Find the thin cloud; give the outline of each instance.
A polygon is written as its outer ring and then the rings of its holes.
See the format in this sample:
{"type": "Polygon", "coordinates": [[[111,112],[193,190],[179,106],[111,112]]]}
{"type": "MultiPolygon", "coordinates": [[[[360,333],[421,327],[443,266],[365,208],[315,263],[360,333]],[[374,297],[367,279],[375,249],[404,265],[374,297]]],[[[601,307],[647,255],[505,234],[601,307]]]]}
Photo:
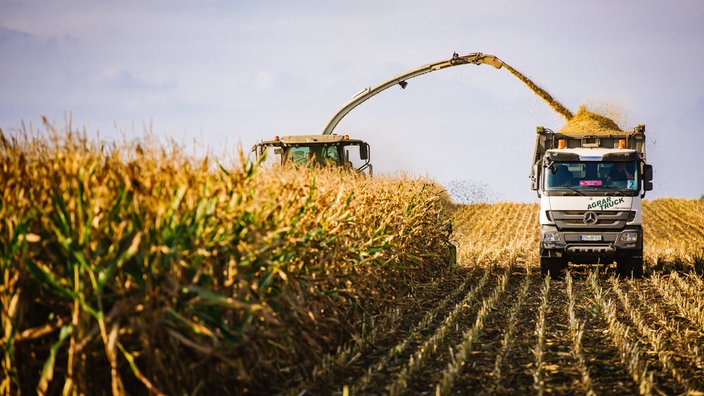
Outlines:
{"type": "Polygon", "coordinates": [[[32,39],[32,35],[28,33],[18,30],[12,29],[2,25],[0,25],[0,43],[8,43],[21,41],[19,42],[25,42],[32,39]]]}
{"type": "Polygon", "coordinates": [[[145,73],[136,73],[123,68],[114,67],[102,70],[99,74],[94,77],[93,81],[96,86],[106,88],[112,88],[122,90],[170,90],[177,88],[177,82],[176,78],[158,73],[147,74],[145,73]]]}

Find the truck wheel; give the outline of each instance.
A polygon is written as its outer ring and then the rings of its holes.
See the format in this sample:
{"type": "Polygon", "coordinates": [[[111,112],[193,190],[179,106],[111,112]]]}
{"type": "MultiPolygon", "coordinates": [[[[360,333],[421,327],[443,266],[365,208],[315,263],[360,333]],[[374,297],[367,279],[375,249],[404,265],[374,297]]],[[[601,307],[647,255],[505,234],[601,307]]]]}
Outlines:
{"type": "Polygon", "coordinates": [[[548,274],[552,279],[561,277],[561,271],[567,268],[567,262],[562,260],[558,260],[551,258],[542,258],[542,256],[540,260],[541,270],[541,276],[545,278],[548,274]]]}
{"type": "Polygon", "coordinates": [[[643,261],[642,257],[635,258],[633,257],[623,257],[617,261],[617,273],[620,277],[629,278],[629,277],[640,278],[643,276],[643,261]]]}

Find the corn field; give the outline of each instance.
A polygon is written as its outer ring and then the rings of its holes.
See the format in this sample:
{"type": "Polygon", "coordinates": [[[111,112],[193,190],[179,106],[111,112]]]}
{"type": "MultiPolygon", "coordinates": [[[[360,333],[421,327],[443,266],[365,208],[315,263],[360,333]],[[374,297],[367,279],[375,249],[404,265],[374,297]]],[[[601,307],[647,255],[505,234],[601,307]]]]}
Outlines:
{"type": "Polygon", "coordinates": [[[0,136],[2,198],[0,232],[1,310],[0,389],[1,394],[427,394],[701,394],[704,390],[704,200],[662,199],[644,202],[645,275],[641,280],[615,277],[613,266],[571,266],[562,278],[541,278],[538,262],[538,204],[525,203],[454,205],[442,187],[430,180],[406,177],[369,177],[323,169],[264,168],[240,155],[227,161],[188,156],[176,145],[140,141],[106,144],[73,132],[59,133],[48,126],[46,135],[0,136]]]}

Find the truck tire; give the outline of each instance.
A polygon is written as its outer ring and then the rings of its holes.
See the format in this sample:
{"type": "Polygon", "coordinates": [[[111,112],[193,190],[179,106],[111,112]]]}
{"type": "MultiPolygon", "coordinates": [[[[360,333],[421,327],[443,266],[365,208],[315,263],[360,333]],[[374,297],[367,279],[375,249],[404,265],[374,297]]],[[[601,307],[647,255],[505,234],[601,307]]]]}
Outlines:
{"type": "Polygon", "coordinates": [[[567,268],[567,262],[561,259],[541,257],[540,261],[541,271],[541,276],[545,278],[548,274],[552,278],[559,278],[563,270],[567,268]]]}
{"type": "Polygon", "coordinates": [[[624,257],[620,258],[617,262],[616,272],[620,277],[629,278],[631,277],[636,278],[641,278],[643,275],[643,261],[642,257],[624,257]]]}

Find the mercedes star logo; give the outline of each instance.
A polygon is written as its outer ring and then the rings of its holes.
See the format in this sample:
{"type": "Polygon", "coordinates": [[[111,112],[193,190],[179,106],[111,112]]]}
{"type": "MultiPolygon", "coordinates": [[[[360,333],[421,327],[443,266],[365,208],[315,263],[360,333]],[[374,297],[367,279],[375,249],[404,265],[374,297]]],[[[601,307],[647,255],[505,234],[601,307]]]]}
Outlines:
{"type": "Polygon", "coordinates": [[[596,224],[598,218],[596,213],[591,211],[589,211],[585,213],[583,220],[584,224],[589,225],[596,224]]]}

